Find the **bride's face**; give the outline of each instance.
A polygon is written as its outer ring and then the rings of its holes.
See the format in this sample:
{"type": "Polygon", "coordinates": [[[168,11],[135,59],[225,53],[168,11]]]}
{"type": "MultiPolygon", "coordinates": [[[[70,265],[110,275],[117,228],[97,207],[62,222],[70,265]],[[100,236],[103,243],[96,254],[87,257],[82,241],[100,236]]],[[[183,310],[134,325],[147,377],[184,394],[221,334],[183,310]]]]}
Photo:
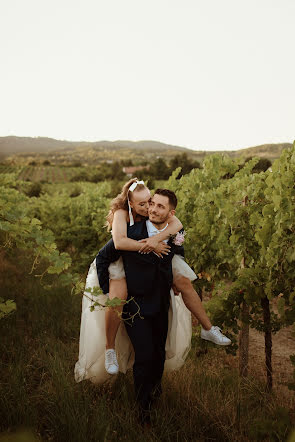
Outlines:
{"type": "Polygon", "coordinates": [[[145,217],[149,216],[148,215],[149,203],[151,199],[151,197],[149,189],[145,188],[145,189],[138,191],[130,192],[129,195],[130,201],[130,205],[134,214],[135,215],[139,215],[145,217]]]}

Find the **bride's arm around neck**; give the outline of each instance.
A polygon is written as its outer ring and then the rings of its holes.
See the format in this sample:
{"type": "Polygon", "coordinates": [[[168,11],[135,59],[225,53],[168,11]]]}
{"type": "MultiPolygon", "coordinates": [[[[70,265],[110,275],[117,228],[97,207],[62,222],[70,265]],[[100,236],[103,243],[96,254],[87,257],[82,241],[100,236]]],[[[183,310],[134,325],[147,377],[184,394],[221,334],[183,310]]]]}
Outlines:
{"type": "Polygon", "coordinates": [[[127,211],[121,209],[115,210],[112,226],[112,234],[115,247],[117,250],[138,251],[141,249],[142,245],[138,241],[131,239],[127,237],[127,229],[128,215],[127,211]]]}
{"type": "Polygon", "coordinates": [[[182,228],[182,224],[175,215],[168,220],[168,226],[165,230],[154,237],[146,240],[146,245],[142,244],[142,243],[127,237],[127,228],[128,216],[127,211],[122,209],[118,209],[114,214],[113,222],[112,227],[112,234],[115,247],[117,250],[138,251],[142,251],[146,247],[151,249],[156,248],[158,243],[164,241],[162,240],[168,239],[170,235],[178,232],[182,228]]]}

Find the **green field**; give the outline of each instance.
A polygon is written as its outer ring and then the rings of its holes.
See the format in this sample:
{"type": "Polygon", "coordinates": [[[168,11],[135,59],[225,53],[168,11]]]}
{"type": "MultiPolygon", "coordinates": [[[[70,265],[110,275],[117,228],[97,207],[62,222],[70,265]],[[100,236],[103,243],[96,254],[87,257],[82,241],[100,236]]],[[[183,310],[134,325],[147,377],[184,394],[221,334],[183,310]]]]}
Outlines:
{"type": "Polygon", "coordinates": [[[72,167],[50,166],[10,166],[0,165],[0,173],[16,173],[18,180],[34,182],[63,183],[69,182],[73,177],[78,175],[82,173],[87,175],[91,175],[97,171],[97,168],[91,167],[72,167]]]}
{"type": "Polygon", "coordinates": [[[85,168],[70,168],[55,166],[47,166],[49,167],[41,166],[24,166],[18,176],[19,181],[20,180],[36,182],[41,182],[43,181],[51,183],[61,183],[68,182],[76,175],[81,172],[81,170],[85,171],[85,168]]]}
{"type": "MultiPolygon", "coordinates": [[[[198,338],[199,328],[195,328],[191,352],[183,368],[176,372],[164,375],[163,396],[154,408],[152,416],[153,426],[150,432],[144,433],[137,419],[136,407],[134,403],[132,374],[120,375],[111,382],[97,387],[88,381],[76,384],[73,377],[74,366],[78,356],[81,297],[71,295],[69,289],[56,288],[49,291],[38,287],[32,278],[25,277],[25,287],[16,299],[18,307],[17,312],[0,322],[1,379],[0,390],[0,432],[9,431],[14,442],[18,441],[16,434],[24,428],[46,441],[96,442],[103,441],[210,441],[285,441],[293,424],[288,412],[293,399],[286,399],[285,390],[270,394],[265,392],[260,367],[256,366],[247,379],[239,379],[236,359],[213,345],[207,345],[198,338]]],[[[8,290],[12,293],[20,292],[20,285],[15,279],[15,270],[11,267],[4,282],[2,275],[1,293],[8,290]]]]}
{"type": "Polygon", "coordinates": [[[15,166],[0,164],[0,174],[2,173],[6,174],[13,173],[20,173],[23,168],[23,166],[15,166]]]}

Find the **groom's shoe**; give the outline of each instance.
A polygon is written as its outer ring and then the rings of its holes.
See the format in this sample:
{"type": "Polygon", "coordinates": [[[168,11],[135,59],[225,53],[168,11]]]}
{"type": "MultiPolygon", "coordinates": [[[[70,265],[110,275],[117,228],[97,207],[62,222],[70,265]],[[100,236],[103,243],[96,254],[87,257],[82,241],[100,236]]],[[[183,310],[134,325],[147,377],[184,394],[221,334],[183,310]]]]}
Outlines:
{"type": "Polygon", "coordinates": [[[109,349],[105,351],[105,368],[107,372],[108,373],[112,375],[117,374],[119,371],[119,365],[117,360],[116,353],[114,349],[109,349]]]}
{"type": "Polygon", "coordinates": [[[231,344],[231,340],[221,333],[221,329],[217,326],[212,326],[210,330],[201,329],[201,337],[202,339],[210,341],[218,345],[225,346],[229,345],[231,344]]]}

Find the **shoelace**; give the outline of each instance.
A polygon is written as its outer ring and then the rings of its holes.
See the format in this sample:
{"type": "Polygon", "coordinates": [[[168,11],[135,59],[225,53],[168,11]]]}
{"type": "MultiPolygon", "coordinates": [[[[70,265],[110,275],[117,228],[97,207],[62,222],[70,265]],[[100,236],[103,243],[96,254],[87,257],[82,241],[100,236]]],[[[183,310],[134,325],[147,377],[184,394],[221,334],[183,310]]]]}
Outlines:
{"type": "Polygon", "coordinates": [[[115,357],[115,353],[114,352],[110,352],[106,354],[106,360],[108,364],[112,364],[117,365],[115,357]]]}
{"type": "Polygon", "coordinates": [[[220,335],[224,336],[221,332],[221,331],[220,327],[216,326],[211,327],[213,328],[213,333],[216,334],[222,334],[220,335]]]}

